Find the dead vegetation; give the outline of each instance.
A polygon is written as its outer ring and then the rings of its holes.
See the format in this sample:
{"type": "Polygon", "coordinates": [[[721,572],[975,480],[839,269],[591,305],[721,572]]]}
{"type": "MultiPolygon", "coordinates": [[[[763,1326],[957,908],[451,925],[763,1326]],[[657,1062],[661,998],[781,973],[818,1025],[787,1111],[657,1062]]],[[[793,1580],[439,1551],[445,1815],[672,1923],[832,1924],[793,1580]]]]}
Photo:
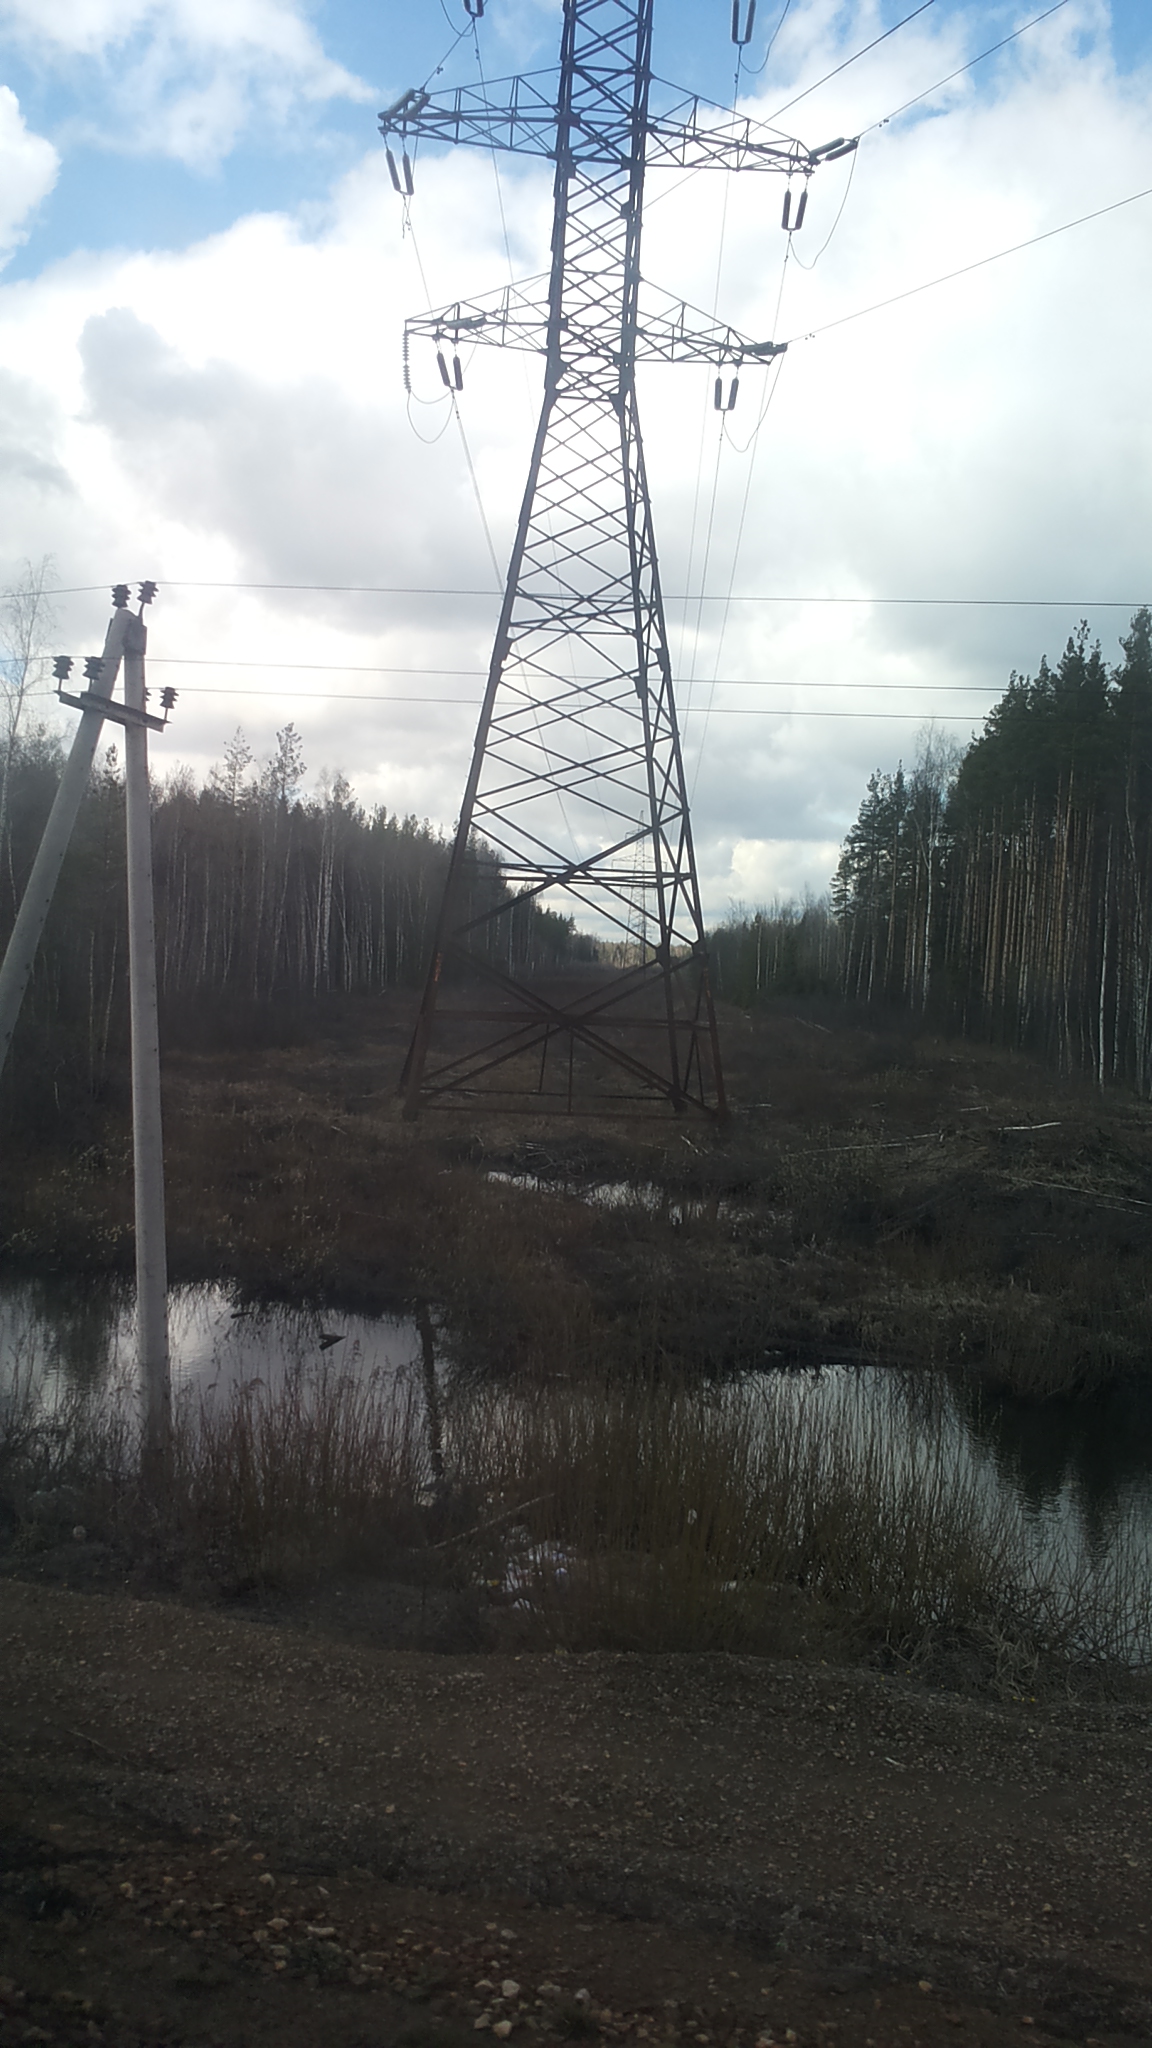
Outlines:
{"type": "MultiPolygon", "coordinates": [[[[1125,1091],[1061,1079],[1034,1059],[811,1003],[726,1014],[725,1043],[735,1115],[722,1132],[687,1118],[658,1126],[435,1116],[405,1125],[393,1094],[408,1018],[395,1003],[363,1000],[327,1011],[320,1041],[251,1052],[173,1055],[165,1079],[171,1266],[174,1279],[228,1279],[253,1292],[382,1309],[433,1301],[448,1324],[455,1353],[479,1370],[514,1371],[547,1381],[588,1370],[717,1377],[766,1363],[838,1358],[973,1369],[999,1386],[1038,1396],[1083,1391],[1142,1374],[1152,1346],[1152,1111],[1125,1091]]],[[[69,1271],[131,1269],[131,1197],[126,1105],[112,1102],[79,1153],[10,1148],[0,1169],[0,1235],[8,1261],[69,1271]]]]}

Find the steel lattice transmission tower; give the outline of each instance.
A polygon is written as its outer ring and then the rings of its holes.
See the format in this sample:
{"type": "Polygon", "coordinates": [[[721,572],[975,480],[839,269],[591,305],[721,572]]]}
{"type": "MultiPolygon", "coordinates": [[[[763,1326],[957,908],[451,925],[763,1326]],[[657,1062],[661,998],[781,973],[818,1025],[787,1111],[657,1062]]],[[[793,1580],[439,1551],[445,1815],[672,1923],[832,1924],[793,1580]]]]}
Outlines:
{"type": "Polygon", "coordinates": [[[447,382],[444,349],[480,342],[544,352],[544,393],[424,996],[401,1083],[409,1115],[424,1103],[485,1097],[512,1107],[648,1101],[724,1115],[724,1091],[635,384],[636,363],[693,361],[733,367],[780,353],[641,283],[639,262],[646,167],[759,169],[807,178],[819,162],[854,146],[839,139],[814,153],[746,119],[719,116],[690,95],[659,117],[650,111],[652,0],[564,0],[559,75],[535,74],[435,95],[412,91],[379,118],[395,184],[411,191],[410,144],[419,138],[476,144],[555,162],[551,273],[407,322],[405,336],[432,338],[447,382]],[[515,935],[527,901],[575,913],[618,942],[613,966],[545,976],[516,966],[515,935]],[[402,151],[403,186],[391,144],[402,151]]]}

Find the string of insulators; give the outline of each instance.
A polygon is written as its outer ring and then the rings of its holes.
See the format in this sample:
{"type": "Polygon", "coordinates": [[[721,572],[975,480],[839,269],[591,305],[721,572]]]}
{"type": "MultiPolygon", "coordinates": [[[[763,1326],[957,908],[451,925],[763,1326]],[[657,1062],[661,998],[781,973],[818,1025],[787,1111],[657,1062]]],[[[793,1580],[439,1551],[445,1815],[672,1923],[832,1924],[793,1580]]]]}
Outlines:
{"type": "Polygon", "coordinates": [[[412,166],[406,149],[402,153],[402,166],[403,176],[390,146],[386,145],[386,156],[391,179],[395,190],[402,196],[412,196],[414,192],[412,166]]]}
{"type": "Polygon", "coordinates": [[[784,231],[794,233],[802,227],[806,212],[808,197],[808,189],[806,185],[801,193],[796,212],[795,220],[791,222],[791,203],[792,195],[790,187],[785,191],[781,224],[784,231]]]}
{"type": "Polygon", "coordinates": [[[452,359],[451,375],[443,352],[438,349],[436,359],[441,379],[447,389],[461,391],[463,387],[463,379],[462,368],[458,354],[454,353],[452,359]]]}
{"type": "Polygon", "coordinates": [[[465,12],[471,19],[478,19],[483,17],[485,10],[485,0],[464,0],[465,12]]]}
{"type": "Polygon", "coordinates": [[[726,404],[724,396],[723,380],[721,376],[716,377],[714,389],[714,407],[718,412],[729,413],[734,410],[738,396],[739,386],[739,377],[733,377],[730,384],[726,404]]]}
{"type": "Polygon", "coordinates": [[[411,397],[410,357],[410,338],[407,326],[405,326],[402,339],[402,372],[404,389],[407,396],[411,397]]]}
{"type": "Polygon", "coordinates": [[[743,33],[740,32],[740,0],[733,0],[731,33],[733,43],[738,47],[744,47],[751,41],[756,9],[756,0],[747,0],[746,16],[743,33]]]}

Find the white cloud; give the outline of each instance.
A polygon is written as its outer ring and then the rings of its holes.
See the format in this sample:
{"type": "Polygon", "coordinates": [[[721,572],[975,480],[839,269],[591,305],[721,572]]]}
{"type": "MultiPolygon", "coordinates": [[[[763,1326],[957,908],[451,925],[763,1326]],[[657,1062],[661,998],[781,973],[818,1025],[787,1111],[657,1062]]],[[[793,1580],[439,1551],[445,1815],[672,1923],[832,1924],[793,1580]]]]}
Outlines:
{"type": "Polygon", "coordinates": [[[255,120],[285,124],[310,105],[340,97],[370,101],[372,90],[327,56],[313,29],[291,0],[47,0],[0,0],[0,27],[41,69],[77,79],[93,112],[71,121],[68,136],[127,152],[165,154],[199,170],[214,167],[255,120]]]}
{"type": "Polygon", "coordinates": [[[0,262],[25,236],[25,224],[29,216],[50,192],[58,175],[59,159],[56,151],[48,140],[27,130],[15,93],[0,84],[0,262]]]}
{"type": "MultiPolygon", "coordinates": [[[[964,738],[1009,674],[1060,647],[1084,599],[1147,597],[1152,492],[1150,201],[791,349],[757,448],[736,560],[761,372],[746,375],[718,468],[710,370],[646,371],[641,400],[694,794],[695,832],[711,910],[825,884],[871,767],[913,757],[917,730],[934,714],[964,738]],[[899,607],[874,601],[891,595],[1067,598],[1065,612],[899,607]],[[687,608],[678,595],[701,584],[722,599],[734,574],[737,594],[864,596],[862,605],[714,602],[687,608]]],[[[302,730],[311,767],[343,766],[364,796],[450,824],[459,801],[495,607],[490,600],[186,588],[216,582],[488,587],[493,578],[466,463],[427,347],[413,349],[413,434],[398,376],[401,318],[428,300],[379,155],[339,183],[322,218],[253,217],[181,253],[78,257],[0,294],[0,442],[13,479],[0,505],[0,568],[52,550],[67,584],[154,574],[162,585],[151,628],[153,660],[212,656],[267,667],[157,668],[182,694],[164,751],[206,765],[241,722],[261,749],[289,716],[302,730]]],[[[1075,38],[1097,12],[1075,4],[1020,44],[1021,59],[990,91],[959,81],[931,118],[905,119],[865,143],[840,228],[813,272],[788,265],[782,332],[806,331],[1143,187],[1152,136],[1147,80],[1123,80],[1075,38]]],[[[497,285],[508,274],[489,158],[466,152],[419,162],[414,217],[431,302],[497,285]]],[[[486,512],[503,559],[519,497],[539,386],[538,365],[481,349],[467,362],[463,412],[486,512]]],[[[755,336],[770,332],[784,254],[777,183],[750,175],[731,182],[720,269],[719,310],[755,336]]],[[[852,70],[793,117],[815,141],[895,104],[962,58],[957,16],[936,32],[929,16],[873,59],[856,99],[852,70]]],[[[650,210],[644,270],[655,281],[713,303],[724,181],[700,176],[650,210]]],[[[547,167],[501,171],[517,269],[543,268],[550,216],[547,167]]],[[[818,175],[797,257],[810,262],[831,227],[849,169],[843,163],[818,175]]],[[[836,58],[796,7],[791,73],[800,82],[836,58]]],[[[75,651],[99,642],[103,599],[69,599],[75,651]]],[[[1093,615],[1113,654],[1126,612],[1093,615]]],[[[837,16],[852,48],[872,16],[837,16]]]]}

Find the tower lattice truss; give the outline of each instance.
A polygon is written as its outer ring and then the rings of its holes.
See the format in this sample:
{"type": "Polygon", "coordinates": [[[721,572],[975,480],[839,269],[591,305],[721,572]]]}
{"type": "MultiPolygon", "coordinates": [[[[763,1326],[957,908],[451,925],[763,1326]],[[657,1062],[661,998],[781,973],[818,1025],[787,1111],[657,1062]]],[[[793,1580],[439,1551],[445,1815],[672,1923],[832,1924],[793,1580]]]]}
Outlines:
{"type": "Polygon", "coordinates": [[[548,275],[408,321],[406,336],[429,336],[440,352],[482,342],[544,353],[544,393],[422,1005],[401,1083],[410,1115],[426,1103],[488,1100],[508,1108],[673,1106],[724,1115],[724,1089],[635,382],[637,362],[703,362],[730,369],[780,353],[641,283],[639,261],[646,167],[761,169],[807,180],[818,163],[853,146],[840,139],[813,153],[746,119],[725,116],[688,97],[659,117],[650,112],[652,0],[565,0],[559,71],[440,94],[410,93],[379,119],[397,181],[396,148],[410,186],[410,149],[419,137],[551,158],[555,165],[552,261],[548,275]],[[564,913],[600,940],[598,961],[551,971],[532,958],[530,905],[564,913]]]}

